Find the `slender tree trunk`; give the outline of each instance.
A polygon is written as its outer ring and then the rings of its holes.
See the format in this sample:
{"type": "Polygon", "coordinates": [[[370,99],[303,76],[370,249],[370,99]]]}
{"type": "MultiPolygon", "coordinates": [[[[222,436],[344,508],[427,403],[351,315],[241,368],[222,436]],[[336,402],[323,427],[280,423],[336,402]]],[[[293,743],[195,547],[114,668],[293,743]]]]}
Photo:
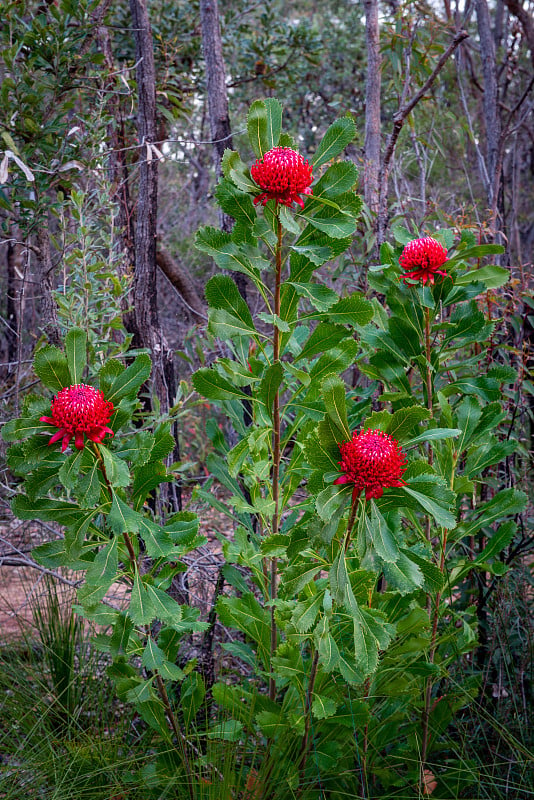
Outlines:
{"type": "MultiPolygon", "coordinates": [[[[486,188],[489,207],[495,209],[499,190],[500,176],[500,167],[501,128],[498,101],[498,89],[495,46],[487,0],[476,0],[477,23],[480,41],[484,91],[483,105],[486,134],[486,157],[488,180],[486,188]]],[[[494,227],[496,220],[491,220],[494,227]]]]}
{"type": "MultiPolygon", "coordinates": [[[[137,128],[140,149],[139,166],[139,185],[135,227],[134,311],[133,346],[149,348],[153,363],[152,377],[154,390],[159,400],[161,411],[165,414],[173,404],[176,393],[176,384],[172,351],[169,347],[160,326],[157,303],[157,267],[156,252],[157,230],[157,200],[158,162],[149,145],[156,140],[156,79],[152,35],[147,8],[147,0],[129,0],[136,46],[138,105],[137,128]]],[[[181,507],[180,486],[173,485],[174,496],[173,505],[181,507]]],[[[175,428],[175,438],[177,445],[177,432],[175,428]]]]}
{"type": "Polygon", "coordinates": [[[51,245],[47,218],[43,217],[39,222],[36,235],[36,240],[38,252],[36,276],[36,282],[40,296],[41,324],[50,344],[60,346],[61,338],[57,314],[57,306],[52,293],[54,286],[53,278],[54,270],[51,245]]]}
{"type": "MultiPolygon", "coordinates": [[[[233,147],[228,107],[228,101],[225,66],[223,55],[220,23],[217,0],[200,0],[202,43],[205,63],[210,129],[213,145],[214,161],[216,174],[219,179],[222,173],[222,159],[225,149],[233,147]]],[[[245,276],[241,273],[233,272],[232,276],[242,296],[246,301],[247,293],[247,284],[245,276]]],[[[226,232],[231,232],[235,220],[220,210],[220,226],[226,232]]]]}
{"type": "Polygon", "coordinates": [[[365,202],[373,212],[378,212],[379,204],[379,185],[381,130],[381,61],[379,36],[378,7],[378,0],[364,0],[366,24],[367,71],[366,88],[365,133],[364,154],[364,166],[363,185],[365,202]]]}
{"type": "Polygon", "coordinates": [[[224,149],[233,147],[229,117],[225,67],[223,56],[218,7],[217,0],[200,0],[200,8],[203,52],[205,61],[208,102],[211,136],[213,141],[215,166],[217,177],[221,176],[221,165],[224,149]]]}

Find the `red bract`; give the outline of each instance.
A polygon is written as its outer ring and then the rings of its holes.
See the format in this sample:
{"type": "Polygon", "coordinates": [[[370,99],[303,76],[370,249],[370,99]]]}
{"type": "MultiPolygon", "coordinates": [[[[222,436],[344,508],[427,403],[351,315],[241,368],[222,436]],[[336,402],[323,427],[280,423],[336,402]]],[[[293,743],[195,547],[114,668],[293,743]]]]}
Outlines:
{"type": "Polygon", "coordinates": [[[311,195],[312,191],[310,187],[313,178],[312,169],[307,160],[305,162],[300,154],[290,148],[284,147],[275,147],[269,151],[251,167],[251,175],[254,180],[263,191],[254,200],[255,205],[261,202],[264,206],[271,198],[280,204],[290,207],[294,201],[304,208],[304,201],[298,194],[311,195]]]}
{"type": "Polygon", "coordinates": [[[428,282],[434,284],[436,274],[446,278],[448,274],[440,269],[447,260],[447,250],[437,241],[429,236],[410,241],[405,247],[399,259],[400,266],[406,271],[400,278],[405,282],[409,279],[415,281],[421,281],[424,285],[428,282]]]}
{"type": "Polygon", "coordinates": [[[398,487],[405,484],[401,477],[406,469],[406,458],[398,442],[389,435],[379,430],[365,430],[353,433],[351,441],[345,442],[339,445],[342,460],[338,462],[341,470],[344,474],[336,480],[334,484],[355,484],[352,497],[353,502],[364,489],[366,499],[382,497],[384,488],[391,487],[398,487]]]}
{"type": "Polygon", "coordinates": [[[107,426],[114,409],[113,403],[105,400],[102,392],[91,386],[82,384],[77,384],[62,389],[52,400],[50,417],[42,416],[39,421],[45,422],[57,427],[58,431],[51,436],[49,443],[51,445],[62,438],[62,451],[65,451],[70,441],[74,437],[75,447],[80,451],[84,446],[84,435],[91,441],[100,443],[108,432],[113,436],[113,431],[107,426]]]}

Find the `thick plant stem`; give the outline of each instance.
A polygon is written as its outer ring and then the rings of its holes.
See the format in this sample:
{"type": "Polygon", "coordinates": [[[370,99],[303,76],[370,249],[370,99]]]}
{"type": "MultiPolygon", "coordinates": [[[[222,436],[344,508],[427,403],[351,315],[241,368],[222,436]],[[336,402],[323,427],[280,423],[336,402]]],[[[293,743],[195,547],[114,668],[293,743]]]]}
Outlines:
{"type": "Polygon", "coordinates": [[[304,782],[304,775],[309,747],[312,707],[312,700],[314,688],[318,667],[318,650],[315,650],[312,662],[305,702],[305,728],[301,744],[299,764],[300,782],[302,785],[304,782]]]}
{"type": "MultiPolygon", "coordinates": [[[[100,469],[110,495],[110,499],[113,500],[113,490],[107,475],[103,458],[96,443],[94,443],[93,446],[95,454],[99,464],[100,469]]],[[[137,567],[137,561],[134,548],[128,532],[123,531],[122,534],[128,553],[131,566],[134,574],[137,567]]]]}
{"type": "MultiPolygon", "coordinates": [[[[429,677],[426,683],[424,709],[422,714],[421,727],[422,738],[421,751],[420,789],[424,791],[425,783],[425,767],[427,756],[429,740],[429,717],[431,708],[433,679],[429,677]]],[[[437,630],[439,618],[439,609],[441,598],[441,590],[436,594],[433,618],[432,616],[431,638],[429,654],[429,663],[433,664],[436,650],[437,634],[437,630]]],[[[442,574],[444,570],[446,548],[448,531],[444,528],[441,550],[439,567],[442,574]]]]}
{"type": "MultiPolygon", "coordinates": [[[[272,493],[274,504],[274,511],[272,525],[272,533],[277,535],[279,526],[279,487],[280,457],[280,400],[278,389],[275,394],[273,405],[273,454],[272,493]]],[[[281,277],[282,267],[282,227],[279,217],[277,217],[277,242],[275,258],[275,275],[274,312],[277,319],[280,315],[281,277]]],[[[277,594],[277,580],[278,576],[277,559],[271,559],[270,579],[270,600],[275,601],[277,594]]],[[[274,603],[271,607],[271,630],[270,649],[271,663],[273,658],[277,643],[277,632],[274,603]]],[[[276,319],[273,328],[273,365],[280,360],[280,332],[276,323],[276,319]]],[[[276,690],[275,680],[272,676],[272,662],[270,666],[271,676],[269,680],[269,696],[271,700],[275,700],[276,690]]]]}
{"type": "MultiPolygon", "coordinates": [[[[433,388],[432,381],[431,358],[431,338],[430,309],[426,307],[424,312],[425,318],[425,340],[426,370],[426,383],[427,405],[431,419],[433,416],[433,388]]],[[[428,461],[431,466],[433,462],[433,453],[431,444],[429,442],[428,449],[428,461]]]]}

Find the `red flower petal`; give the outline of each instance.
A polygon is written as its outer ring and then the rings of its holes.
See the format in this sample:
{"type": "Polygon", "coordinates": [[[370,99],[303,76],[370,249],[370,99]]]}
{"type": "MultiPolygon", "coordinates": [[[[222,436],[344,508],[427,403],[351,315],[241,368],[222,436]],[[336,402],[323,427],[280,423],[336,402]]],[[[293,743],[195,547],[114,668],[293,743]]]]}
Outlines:
{"type": "Polygon", "coordinates": [[[312,169],[308,162],[303,159],[301,155],[291,148],[275,147],[270,150],[251,167],[251,175],[253,179],[263,191],[254,200],[255,206],[261,202],[264,206],[271,198],[281,205],[291,206],[294,201],[304,208],[304,202],[300,194],[311,195],[312,191],[310,187],[313,178],[312,169]]]}
{"type": "Polygon", "coordinates": [[[399,278],[406,283],[406,279],[418,282],[434,284],[436,274],[447,278],[447,273],[440,269],[447,260],[447,250],[437,241],[431,237],[424,237],[409,242],[405,247],[399,259],[399,264],[406,271],[399,278]]]}
{"type": "Polygon", "coordinates": [[[365,490],[365,495],[367,499],[382,497],[384,488],[400,486],[404,484],[402,476],[406,468],[406,460],[404,452],[396,440],[379,430],[364,430],[360,432],[354,432],[351,440],[339,445],[341,455],[340,468],[344,474],[335,480],[335,484],[348,483],[354,483],[353,499],[365,490]]]}
{"type": "Polygon", "coordinates": [[[42,417],[40,421],[44,421],[52,425],[57,426],[58,430],[50,439],[50,445],[62,438],[62,452],[66,449],[73,437],[75,438],[75,447],[80,450],[84,448],[84,435],[91,439],[91,433],[95,433],[99,437],[97,441],[101,441],[107,433],[114,434],[107,425],[110,419],[114,409],[113,403],[106,401],[102,392],[91,386],[82,384],[77,384],[62,389],[52,400],[50,417],[42,417]]]}

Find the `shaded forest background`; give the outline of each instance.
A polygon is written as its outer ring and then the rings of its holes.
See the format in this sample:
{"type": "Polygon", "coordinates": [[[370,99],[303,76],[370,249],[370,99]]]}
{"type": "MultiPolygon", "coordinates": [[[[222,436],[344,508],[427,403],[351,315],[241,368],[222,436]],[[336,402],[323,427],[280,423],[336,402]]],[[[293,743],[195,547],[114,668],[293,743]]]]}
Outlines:
{"type": "Polygon", "coordinates": [[[3,1],[0,125],[3,149],[0,202],[2,225],[2,374],[8,385],[5,410],[18,395],[33,348],[43,334],[54,344],[65,327],[97,309],[96,292],[86,308],[75,302],[77,280],[90,284],[97,274],[96,261],[106,262],[108,291],[136,344],[159,351],[155,390],[165,405],[172,404],[177,376],[185,378],[212,345],[201,344],[206,314],[202,289],[213,269],[210,259],[193,247],[197,226],[217,220],[212,197],[223,152],[243,133],[246,110],[253,98],[275,96],[284,101],[286,126],[295,136],[304,155],[312,152],[328,124],[343,113],[354,116],[359,133],[348,154],[359,166],[366,209],[349,258],[338,264],[332,277],[365,288],[367,267],[379,261],[377,248],[401,217],[415,233],[444,226],[476,229],[479,241],[504,243],[506,250],[499,263],[511,266],[512,280],[502,298],[519,347],[531,333],[526,292],[534,242],[533,199],[534,144],[532,130],[534,24],[531,2],[422,3],[223,3],[219,15],[214,2],[46,3],[3,1]],[[86,275],[73,266],[82,252],[86,275]]]}

